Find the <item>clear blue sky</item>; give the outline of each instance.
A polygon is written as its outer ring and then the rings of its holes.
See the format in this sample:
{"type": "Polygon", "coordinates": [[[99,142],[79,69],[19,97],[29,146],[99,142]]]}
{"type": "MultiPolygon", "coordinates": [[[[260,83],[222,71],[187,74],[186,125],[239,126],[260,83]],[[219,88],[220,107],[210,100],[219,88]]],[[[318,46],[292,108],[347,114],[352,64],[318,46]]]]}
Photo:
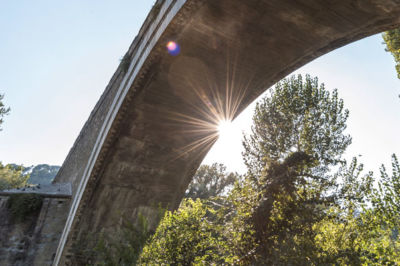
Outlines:
{"type": "MultiPolygon", "coordinates": [[[[87,1],[83,0],[63,1],[11,1],[0,0],[0,92],[5,94],[5,104],[11,107],[11,114],[6,117],[0,137],[0,160],[4,163],[17,163],[27,165],[42,163],[61,165],[84,123],[139,29],[154,1],[103,1],[87,1]]],[[[400,100],[397,96],[400,92],[400,82],[396,77],[393,60],[390,54],[385,52],[380,35],[376,35],[334,51],[312,62],[295,72],[315,75],[329,88],[338,88],[341,96],[350,112],[348,131],[353,137],[353,143],[347,154],[348,159],[354,155],[362,154],[361,160],[366,163],[367,168],[375,170],[383,162],[388,163],[393,152],[400,154],[400,100]]],[[[231,135],[219,141],[205,159],[206,164],[215,161],[224,162],[230,170],[244,172],[244,167],[241,158],[241,139],[242,131],[248,131],[251,125],[252,105],[237,118],[231,135]],[[228,154],[226,148],[228,143],[230,148],[228,154]]]]}

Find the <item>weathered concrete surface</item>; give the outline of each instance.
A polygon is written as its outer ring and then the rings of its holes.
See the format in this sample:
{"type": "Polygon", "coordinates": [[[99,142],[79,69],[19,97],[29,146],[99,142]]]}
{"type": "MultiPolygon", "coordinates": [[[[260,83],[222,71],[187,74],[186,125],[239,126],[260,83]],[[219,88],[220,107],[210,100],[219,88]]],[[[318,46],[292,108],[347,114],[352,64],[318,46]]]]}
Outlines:
{"type": "Polygon", "coordinates": [[[7,207],[8,196],[0,196],[0,265],[26,266],[33,265],[37,265],[44,266],[52,264],[60,237],[66,220],[66,214],[70,207],[70,199],[63,198],[59,199],[55,198],[44,198],[40,211],[33,213],[20,222],[15,222],[7,207]]]}
{"type": "Polygon", "coordinates": [[[36,224],[35,233],[36,237],[34,247],[31,252],[34,258],[33,261],[33,265],[52,265],[60,238],[67,218],[65,214],[69,212],[71,199],[65,198],[45,198],[42,206],[37,225],[36,224]]]}
{"type": "Polygon", "coordinates": [[[0,191],[0,196],[7,196],[15,194],[35,194],[40,195],[47,198],[71,198],[72,194],[71,184],[69,183],[54,183],[56,184],[40,185],[33,185],[25,187],[0,191]]]}
{"type": "Polygon", "coordinates": [[[55,264],[67,264],[66,258],[72,245],[89,234],[116,230],[121,222],[121,215],[134,219],[138,212],[143,212],[150,217],[158,203],[173,209],[177,207],[192,176],[203,158],[215,140],[215,125],[217,120],[223,117],[234,117],[267,88],[297,68],[332,50],[362,38],[400,25],[400,4],[398,0],[365,0],[343,1],[308,0],[167,0],[158,1],[127,53],[126,58],[117,70],[81,132],[54,182],[72,182],[73,200],[68,219],[58,248],[55,264]],[[165,51],[165,44],[171,40],[176,41],[182,47],[179,56],[171,56],[165,51]]]}

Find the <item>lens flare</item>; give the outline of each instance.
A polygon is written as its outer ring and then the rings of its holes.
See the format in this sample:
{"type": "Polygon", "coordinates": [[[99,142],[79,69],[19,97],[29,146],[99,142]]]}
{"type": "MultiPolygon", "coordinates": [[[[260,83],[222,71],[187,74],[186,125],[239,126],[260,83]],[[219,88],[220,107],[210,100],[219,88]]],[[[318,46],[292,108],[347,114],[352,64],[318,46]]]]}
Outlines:
{"type": "MultiPolygon", "coordinates": [[[[237,131],[231,122],[237,115],[245,95],[253,81],[253,77],[246,77],[245,79],[237,73],[237,55],[233,56],[227,54],[225,83],[216,80],[214,75],[210,75],[207,70],[194,77],[190,75],[185,75],[180,78],[186,83],[185,89],[190,90],[192,96],[182,98],[191,108],[190,113],[184,113],[171,110],[165,110],[168,115],[166,122],[169,126],[173,125],[176,130],[177,134],[183,134],[188,137],[188,141],[184,140],[181,146],[175,150],[176,154],[169,159],[172,161],[180,159],[197,158],[203,158],[204,154],[218,141],[228,147],[233,140],[233,135],[237,131]]],[[[175,42],[171,41],[165,46],[171,55],[170,51],[179,51],[179,45],[175,42]]],[[[211,70],[212,66],[205,68],[211,70]]],[[[202,69],[201,66],[197,69],[202,69]]]]}
{"type": "Polygon", "coordinates": [[[169,54],[175,56],[179,54],[180,52],[180,47],[177,43],[173,41],[169,41],[166,46],[169,54]]]}
{"type": "Polygon", "coordinates": [[[231,121],[227,120],[220,120],[217,128],[218,130],[218,135],[222,138],[224,138],[230,135],[234,129],[231,121]]]}

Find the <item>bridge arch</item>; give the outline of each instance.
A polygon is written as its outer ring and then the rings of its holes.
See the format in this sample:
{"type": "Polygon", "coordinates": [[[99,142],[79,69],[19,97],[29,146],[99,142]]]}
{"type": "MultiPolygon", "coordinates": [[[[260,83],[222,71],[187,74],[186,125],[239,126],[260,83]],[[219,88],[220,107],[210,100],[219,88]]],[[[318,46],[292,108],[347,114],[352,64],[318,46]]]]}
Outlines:
{"type": "MultiPolygon", "coordinates": [[[[55,258],[55,265],[67,263],[67,256],[75,242],[83,241],[87,233],[96,234],[102,231],[112,231],[120,225],[122,215],[133,220],[139,212],[151,218],[155,213],[159,203],[171,209],[177,208],[186,188],[198,166],[216,139],[217,120],[235,117],[258,96],[276,82],[301,66],[330,51],[357,40],[400,25],[400,3],[396,0],[358,0],[354,1],[292,0],[158,0],[154,6],[74,144],[54,182],[72,182],[73,198],[71,207],[55,258]],[[179,54],[169,54],[165,46],[172,41],[180,47],[179,54]]],[[[158,221],[149,219],[155,226],[158,221]]]]}

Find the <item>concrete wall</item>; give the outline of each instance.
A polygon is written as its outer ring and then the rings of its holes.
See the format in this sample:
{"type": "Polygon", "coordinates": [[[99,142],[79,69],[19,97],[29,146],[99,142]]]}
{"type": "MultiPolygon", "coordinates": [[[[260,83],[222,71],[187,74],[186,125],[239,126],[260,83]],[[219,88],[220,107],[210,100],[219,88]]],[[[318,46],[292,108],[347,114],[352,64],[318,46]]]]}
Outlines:
{"type": "Polygon", "coordinates": [[[44,198],[41,210],[26,217],[22,222],[14,222],[7,206],[8,197],[0,195],[0,265],[5,265],[26,266],[33,265],[42,266],[51,265],[54,257],[59,239],[66,220],[66,215],[69,209],[70,199],[44,198]]]}

